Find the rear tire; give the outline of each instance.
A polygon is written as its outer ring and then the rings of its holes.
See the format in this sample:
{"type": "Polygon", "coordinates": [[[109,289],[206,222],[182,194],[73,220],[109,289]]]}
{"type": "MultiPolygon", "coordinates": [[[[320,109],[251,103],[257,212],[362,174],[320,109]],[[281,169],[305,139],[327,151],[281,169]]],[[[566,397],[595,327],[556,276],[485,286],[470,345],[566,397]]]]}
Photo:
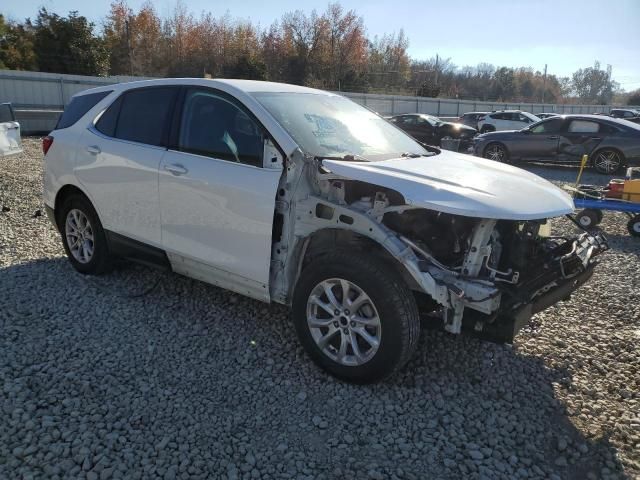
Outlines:
{"type": "Polygon", "coordinates": [[[593,165],[596,171],[601,174],[610,175],[615,173],[621,169],[625,162],[625,160],[622,154],[616,150],[610,149],[603,149],[596,152],[593,156],[593,165]]]}
{"type": "Polygon", "coordinates": [[[90,201],[84,195],[71,195],[64,200],[56,216],[59,230],[61,234],[65,251],[73,267],[80,273],[98,275],[111,270],[111,262],[105,233],[97,214],[90,201]]]}
{"type": "Polygon", "coordinates": [[[341,379],[356,383],[370,383],[382,380],[396,372],[407,362],[415,350],[419,336],[420,324],[418,309],[412,292],[395,269],[376,257],[353,252],[337,251],[322,256],[312,261],[303,271],[294,292],[292,311],[292,319],[301,343],[314,362],[329,373],[341,379]],[[356,311],[348,310],[352,306],[356,311]]]}

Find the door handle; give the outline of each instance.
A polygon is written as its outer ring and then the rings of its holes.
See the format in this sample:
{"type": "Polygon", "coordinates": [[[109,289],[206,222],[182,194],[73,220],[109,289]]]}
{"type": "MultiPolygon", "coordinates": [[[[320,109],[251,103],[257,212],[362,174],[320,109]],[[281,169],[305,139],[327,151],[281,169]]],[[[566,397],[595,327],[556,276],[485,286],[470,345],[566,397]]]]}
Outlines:
{"type": "Polygon", "coordinates": [[[101,153],[101,149],[98,146],[94,145],[90,145],[92,146],[87,146],[86,150],[91,154],[96,155],[101,153]]]}
{"type": "Polygon", "coordinates": [[[7,126],[7,130],[12,130],[20,128],[17,126],[19,125],[13,125],[8,127],[7,126]]]}
{"type": "Polygon", "coordinates": [[[591,140],[595,140],[597,141],[601,140],[601,137],[590,137],[591,140]]]}
{"type": "Polygon", "coordinates": [[[166,164],[168,165],[164,165],[164,170],[165,170],[171,173],[176,176],[184,175],[184,174],[188,173],[188,169],[183,166],[184,165],[178,164],[166,164]]]}
{"type": "Polygon", "coordinates": [[[556,140],[560,138],[557,136],[548,136],[547,139],[556,140]]]}

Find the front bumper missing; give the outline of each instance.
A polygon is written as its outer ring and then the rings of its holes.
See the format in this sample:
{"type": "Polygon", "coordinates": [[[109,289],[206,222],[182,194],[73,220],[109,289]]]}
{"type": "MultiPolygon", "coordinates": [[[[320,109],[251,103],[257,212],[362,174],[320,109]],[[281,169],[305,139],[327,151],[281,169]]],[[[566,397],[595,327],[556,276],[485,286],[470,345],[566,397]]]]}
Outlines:
{"type": "Polygon", "coordinates": [[[559,245],[557,249],[567,251],[547,264],[540,271],[517,286],[503,289],[502,301],[499,309],[492,315],[486,316],[466,308],[462,321],[462,330],[484,339],[504,343],[511,343],[518,332],[529,323],[532,316],[563,300],[569,299],[572,293],[590,279],[598,262],[594,258],[609,248],[604,236],[585,233],[578,237],[559,245]]]}

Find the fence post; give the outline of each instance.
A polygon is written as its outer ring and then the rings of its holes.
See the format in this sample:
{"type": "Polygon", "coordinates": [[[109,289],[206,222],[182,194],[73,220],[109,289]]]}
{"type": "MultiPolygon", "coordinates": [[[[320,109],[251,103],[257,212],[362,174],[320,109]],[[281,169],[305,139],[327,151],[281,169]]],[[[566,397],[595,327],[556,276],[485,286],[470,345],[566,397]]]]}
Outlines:
{"type": "Polygon", "coordinates": [[[393,96],[391,99],[391,114],[394,115],[395,113],[395,99],[393,96]]]}
{"type": "Polygon", "coordinates": [[[60,87],[60,96],[62,108],[64,109],[65,104],[64,89],[64,79],[61,75],[59,83],[60,87]]]}
{"type": "Polygon", "coordinates": [[[437,114],[436,116],[440,117],[440,110],[441,102],[439,99],[437,102],[437,114]]]}
{"type": "Polygon", "coordinates": [[[416,96],[416,113],[420,113],[419,102],[419,100],[416,96]]]}
{"type": "Polygon", "coordinates": [[[460,114],[460,103],[458,100],[457,105],[457,115],[459,118],[460,114]]]}

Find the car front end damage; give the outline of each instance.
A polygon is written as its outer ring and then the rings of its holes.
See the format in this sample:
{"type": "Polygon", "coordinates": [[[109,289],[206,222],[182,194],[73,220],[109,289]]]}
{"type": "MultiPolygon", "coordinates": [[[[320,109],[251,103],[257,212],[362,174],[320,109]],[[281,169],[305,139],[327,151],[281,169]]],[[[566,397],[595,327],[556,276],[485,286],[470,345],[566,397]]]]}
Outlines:
{"type": "MultiPolygon", "coordinates": [[[[375,245],[401,271],[408,285],[415,293],[422,316],[441,322],[446,331],[456,334],[466,332],[492,341],[510,342],[533,315],[568,297],[593,275],[598,255],[607,249],[606,239],[586,233],[569,236],[549,236],[547,218],[537,218],[529,211],[527,220],[480,217],[476,204],[474,216],[455,214],[424,206],[395,189],[339,174],[329,169],[338,170],[337,161],[327,168],[321,159],[307,159],[303,162],[293,162],[282,186],[276,217],[281,219],[272,253],[273,299],[287,304],[305,258],[314,244],[313,238],[320,232],[337,232],[332,241],[347,241],[349,248],[365,248],[376,254],[375,245]]],[[[545,207],[557,217],[567,214],[564,197],[559,196],[545,207]]],[[[528,178],[530,188],[550,188],[538,179],[528,178]]],[[[341,248],[338,244],[331,243],[324,248],[341,248]]],[[[454,202],[448,195],[445,201],[454,202]]]]}

